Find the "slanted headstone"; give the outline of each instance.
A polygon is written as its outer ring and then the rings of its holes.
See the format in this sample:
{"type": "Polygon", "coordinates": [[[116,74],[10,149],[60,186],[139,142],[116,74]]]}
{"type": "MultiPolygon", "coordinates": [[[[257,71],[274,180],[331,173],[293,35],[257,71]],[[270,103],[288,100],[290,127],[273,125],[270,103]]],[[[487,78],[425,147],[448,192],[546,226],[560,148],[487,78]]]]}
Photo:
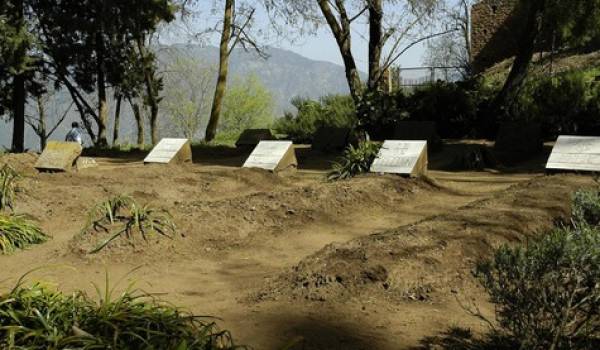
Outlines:
{"type": "Polygon", "coordinates": [[[500,126],[494,147],[494,151],[499,160],[509,163],[512,162],[522,161],[540,153],[543,148],[543,144],[542,133],[540,124],[516,122],[505,123],[500,126]]]}
{"type": "Polygon", "coordinates": [[[154,147],[144,160],[144,163],[174,164],[180,164],[190,162],[192,162],[192,154],[191,145],[188,139],[180,139],[164,138],[154,147]]]}
{"type": "Polygon", "coordinates": [[[339,151],[345,149],[348,143],[350,134],[350,128],[332,127],[320,127],[315,133],[313,138],[312,149],[317,151],[324,152],[339,151]]]}
{"type": "Polygon", "coordinates": [[[546,168],[550,170],[566,170],[585,171],[600,172],[600,137],[566,136],[559,136],[547,163],[546,168]]]}
{"type": "Polygon", "coordinates": [[[48,141],[47,145],[38,159],[35,165],[35,168],[41,171],[47,171],[64,172],[71,171],[76,161],[82,152],[82,148],[80,144],[75,142],[70,142],[48,141]]]}
{"type": "Polygon", "coordinates": [[[431,121],[400,121],[395,124],[394,128],[393,139],[398,140],[411,140],[413,141],[426,140],[431,151],[437,150],[442,144],[441,140],[437,132],[437,127],[435,122],[431,121]]]}
{"type": "Polygon", "coordinates": [[[248,129],[243,131],[236,142],[236,147],[254,147],[258,145],[261,141],[274,140],[276,139],[272,133],[270,129],[248,129]]]}
{"type": "Polygon", "coordinates": [[[382,146],[376,158],[371,167],[370,171],[376,173],[389,173],[407,175],[414,177],[418,177],[426,174],[428,165],[427,146],[427,141],[406,141],[386,140],[382,146]]]}
{"type": "Polygon", "coordinates": [[[298,165],[292,141],[261,141],[256,147],[244,164],[243,167],[250,168],[259,168],[269,170],[275,172],[297,167],[298,165]]]}

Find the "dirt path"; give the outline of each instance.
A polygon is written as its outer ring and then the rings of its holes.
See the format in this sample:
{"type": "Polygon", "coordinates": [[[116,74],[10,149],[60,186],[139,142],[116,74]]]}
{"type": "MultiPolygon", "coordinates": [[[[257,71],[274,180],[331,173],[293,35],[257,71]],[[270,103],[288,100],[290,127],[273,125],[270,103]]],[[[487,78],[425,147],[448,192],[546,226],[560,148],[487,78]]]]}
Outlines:
{"type": "Polygon", "coordinates": [[[370,176],[333,184],[324,182],[322,172],[304,171],[282,177],[258,171],[217,166],[192,166],[180,168],[145,167],[138,163],[100,162],[101,168],[74,174],[29,174],[19,211],[34,214],[53,238],[50,242],[11,256],[0,256],[1,280],[8,287],[20,276],[34,268],[45,266],[50,268],[34,273],[30,278],[55,285],[62,290],[83,289],[93,294],[91,283],[102,284],[106,270],[114,283],[133,269],[139,268],[127,278],[146,291],[160,294],[166,299],[197,314],[219,316],[223,327],[231,330],[240,343],[251,345],[257,349],[277,349],[300,336],[311,339],[302,343],[308,348],[385,348],[400,342],[414,345],[420,337],[454,322],[477,324],[456,305],[419,304],[416,308],[400,308],[381,300],[358,300],[353,303],[326,303],[277,300],[255,303],[247,299],[276,276],[332,242],[346,242],[356,238],[410,224],[450,212],[469,203],[485,198],[538,175],[504,175],[489,173],[431,172],[431,182],[410,180],[389,176],[370,176]],[[86,210],[97,201],[116,194],[131,194],[139,199],[171,210],[187,238],[154,247],[143,247],[134,251],[117,251],[93,257],[83,255],[75,249],[72,240],[84,223],[86,210]],[[411,314],[400,318],[398,312],[411,314]]]}

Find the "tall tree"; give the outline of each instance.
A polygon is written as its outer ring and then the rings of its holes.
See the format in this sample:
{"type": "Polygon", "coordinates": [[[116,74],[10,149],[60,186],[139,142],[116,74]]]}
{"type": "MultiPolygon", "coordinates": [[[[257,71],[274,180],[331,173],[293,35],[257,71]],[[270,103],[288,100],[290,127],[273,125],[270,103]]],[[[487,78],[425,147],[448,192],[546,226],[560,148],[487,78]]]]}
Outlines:
{"type": "Polygon", "coordinates": [[[131,70],[129,66],[133,64],[143,64],[142,75],[136,75],[152,93],[147,93],[153,116],[158,115],[156,92],[158,84],[149,77],[148,61],[153,60],[153,56],[147,53],[146,38],[155,30],[159,23],[172,20],[174,9],[171,1],[141,0],[124,1],[106,0],[29,0],[34,3],[34,7],[38,15],[44,49],[58,84],[67,87],[80,113],[85,126],[98,146],[107,146],[108,102],[108,89],[122,85],[122,80],[131,70]],[[96,94],[96,108],[86,97],[92,93],[96,94]]]}
{"type": "Polygon", "coordinates": [[[36,76],[36,72],[40,70],[38,58],[34,53],[34,38],[30,33],[30,14],[24,0],[8,0],[0,3],[0,115],[8,113],[13,120],[13,127],[12,150],[18,152],[24,152],[25,118],[25,105],[29,94],[35,95],[41,92],[41,84],[35,79],[43,76],[36,76]]]}
{"type": "Polygon", "coordinates": [[[261,50],[252,36],[250,30],[253,23],[256,10],[256,4],[237,0],[225,0],[223,11],[223,19],[219,50],[219,62],[218,75],[209,122],[206,129],[205,140],[210,141],[215,138],[220,118],[223,100],[226,90],[229,65],[229,60],[232,52],[239,44],[245,49],[253,49],[259,54],[264,56],[261,50]]]}

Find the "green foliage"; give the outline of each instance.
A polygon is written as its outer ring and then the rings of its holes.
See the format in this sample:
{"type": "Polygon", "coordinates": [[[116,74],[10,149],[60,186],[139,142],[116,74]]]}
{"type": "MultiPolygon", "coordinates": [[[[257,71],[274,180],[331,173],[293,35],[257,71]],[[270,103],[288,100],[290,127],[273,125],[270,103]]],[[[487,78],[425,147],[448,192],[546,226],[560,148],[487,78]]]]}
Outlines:
{"type": "Polygon", "coordinates": [[[16,188],[16,181],[22,176],[7,164],[0,169],[0,211],[8,210],[6,209],[14,210],[16,188]]]}
{"type": "Polygon", "coordinates": [[[81,235],[91,234],[94,232],[102,231],[109,234],[109,237],[88,253],[94,254],[102,250],[115,240],[119,238],[126,238],[131,245],[135,234],[141,236],[147,242],[149,235],[154,235],[171,238],[177,233],[176,227],[172,220],[171,214],[164,210],[156,210],[147,205],[142,206],[136,202],[133,198],[126,196],[116,196],[96,205],[89,211],[86,224],[82,230],[81,235]]]}
{"type": "Polygon", "coordinates": [[[332,170],[328,175],[328,180],[339,180],[348,179],[362,173],[368,172],[379,151],[381,145],[373,142],[366,141],[361,143],[356,147],[350,144],[339,161],[333,164],[332,170]]]}
{"type": "Polygon", "coordinates": [[[444,138],[458,138],[473,134],[473,130],[477,116],[478,100],[478,91],[481,87],[478,86],[474,88],[467,85],[470,83],[453,83],[439,81],[419,88],[410,96],[408,108],[411,120],[436,121],[440,136],[444,138]]]}
{"type": "Polygon", "coordinates": [[[342,95],[328,95],[317,100],[295,97],[291,103],[297,110],[296,114],[287,111],[282,119],[277,120],[274,126],[275,130],[279,133],[287,135],[292,140],[297,143],[311,143],[315,132],[321,127],[342,127],[353,128],[356,123],[356,113],[353,101],[350,96],[342,95]]]}
{"type": "Polygon", "coordinates": [[[218,330],[215,323],[205,321],[157,300],[150,295],[129,288],[113,299],[114,290],[109,290],[107,285],[105,295],[97,288],[101,300],[96,302],[80,291],[69,295],[64,295],[36,284],[30,287],[23,287],[19,285],[6,295],[0,295],[0,347],[4,349],[52,350],[69,349],[143,349],[190,350],[234,349],[233,342],[228,332],[218,330]]]}
{"type": "Polygon", "coordinates": [[[249,75],[242,80],[238,79],[234,81],[226,93],[223,101],[221,118],[219,124],[218,133],[220,141],[235,139],[246,129],[257,128],[269,128],[273,121],[273,96],[256,75],[249,75]]]}
{"type": "Polygon", "coordinates": [[[589,225],[600,226],[600,192],[596,190],[579,190],[573,194],[572,203],[572,213],[573,219],[576,224],[584,223],[589,225]]]}
{"type": "Polygon", "coordinates": [[[559,134],[574,134],[591,132],[600,126],[600,122],[595,114],[600,92],[600,86],[592,81],[593,77],[588,72],[580,71],[564,72],[554,77],[539,77],[531,80],[524,86],[513,108],[512,114],[514,119],[538,122],[542,124],[546,135],[554,137],[559,134]]]}
{"type": "Polygon", "coordinates": [[[597,229],[583,225],[576,229],[560,228],[542,236],[538,241],[532,242],[526,247],[511,248],[506,245],[497,251],[493,259],[480,262],[476,269],[476,275],[496,305],[496,317],[504,333],[520,343],[520,349],[596,349],[600,344],[600,265],[600,233],[597,229]]]}
{"type": "Polygon", "coordinates": [[[10,215],[0,214],[0,254],[9,254],[14,252],[18,249],[23,249],[34,244],[39,244],[47,241],[49,237],[43,233],[41,229],[33,222],[24,216],[20,215],[10,215]]]}

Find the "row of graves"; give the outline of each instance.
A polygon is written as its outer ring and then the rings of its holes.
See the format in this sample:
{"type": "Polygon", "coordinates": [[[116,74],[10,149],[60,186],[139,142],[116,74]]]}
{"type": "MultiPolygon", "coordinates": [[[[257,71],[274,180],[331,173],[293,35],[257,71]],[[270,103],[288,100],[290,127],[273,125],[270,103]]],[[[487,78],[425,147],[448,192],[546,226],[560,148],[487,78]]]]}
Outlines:
{"type": "MultiPolygon", "coordinates": [[[[439,147],[440,141],[435,135],[435,124],[405,124],[402,131],[398,131],[398,140],[385,140],[370,170],[374,173],[387,173],[418,177],[426,174],[428,167],[428,148],[439,147]]],[[[243,164],[244,168],[258,168],[276,172],[298,168],[298,162],[293,141],[277,140],[269,129],[254,129],[243,132],[235,146],[249,148],[253,151],[243,164]]],[[[547,171],[567,170],[600,172],[600,137],[560,136],[555,144],[546,166],[547,171]]],[[[93,158],[81,157],[82,149],[78,143],[50,141],[34,166],[40,171],[61,172],[82,169],[97,166],[93,158]]],[[[144,160],[144,164],[180,164],[192,162],[192,150],[190,141],[186,139],[164,138],[156,145],[144,160]]],[[[322,128],[317,132],[312,148],[317,151],[340,151],[350,142],[350,130],[343,128],[322,128]]]]}

